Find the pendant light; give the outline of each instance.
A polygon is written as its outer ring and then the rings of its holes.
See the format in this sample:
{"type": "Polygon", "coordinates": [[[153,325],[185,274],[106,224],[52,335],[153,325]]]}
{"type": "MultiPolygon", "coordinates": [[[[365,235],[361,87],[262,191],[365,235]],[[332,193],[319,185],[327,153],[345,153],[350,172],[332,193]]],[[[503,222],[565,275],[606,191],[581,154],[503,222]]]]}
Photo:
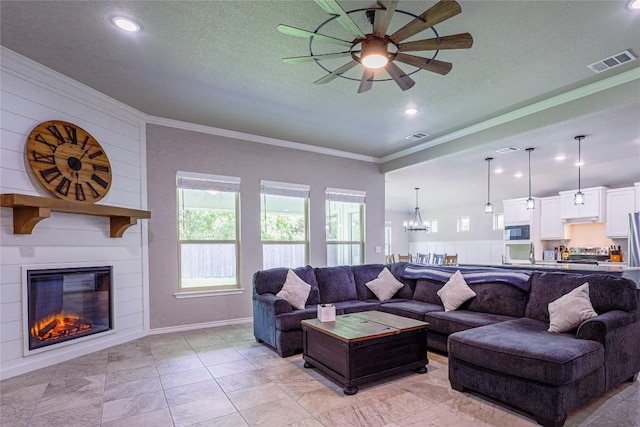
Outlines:
{"type": "Polygon", "coordinates": [[[584,205],[585,199],[584,193],[581,192],[581,140],[586,137],[583,135],[573,137],[578,141],[578,190],[576,194],[575,192],[574,199],[574,205],[584,205]]]}
{"type": "Polygon", "coordinates": [[[423,221],[419,210],[418,203],[418,192],[419,188],[415,188],[416,194],[416,205],[415,209],[413,213],[408,221],[404,221],[404,227],[405,231],[429,231],[426,222],[423,221]]]}
{"type": "Polygon", "coordinates": [[[531,194],[531,152],[535,149],[533,148],[527,148],[526,151],[528,152],[529,158],[528,163],[529,163],[528,167],[529,171],[529,196],[527,200],[526,201],[526,209],[531,210],[531,209],[535,209],[535,202],[531,194]]]}
{"type": "Polygon", "coordinates": [[[487,171],[487,202],[484,207],[484,212],[487,213],[493,213],[493,206],[491,202],[490,201],[490,187],[491,165],[491,161],[494,159],[491,157],[489,157],[484,160],[488,162],[487,171]]]}

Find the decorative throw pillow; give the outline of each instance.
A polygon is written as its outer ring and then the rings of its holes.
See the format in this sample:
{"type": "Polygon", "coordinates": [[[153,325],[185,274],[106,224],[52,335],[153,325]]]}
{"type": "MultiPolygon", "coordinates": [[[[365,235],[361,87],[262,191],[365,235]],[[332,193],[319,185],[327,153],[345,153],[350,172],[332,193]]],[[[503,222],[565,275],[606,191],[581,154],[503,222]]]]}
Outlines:
{"type": "Polygon", "coordinates": [[[365,284],[376,296],[381,301],[385,301],[391,299],[396,292],[405,285],[397,280],[387,267],[384,267],[382,271],[379,274],[377,278],[370,281],[365,284]]]}
{"type": "Polygon", "coordinates": [[[468,286],[461,273],[458,269],[450,278],[446,284],[436,293],[441,299],[445,309],[445,311],[452,311],[457,309],[468,300],[476,296],[476,293],[468,286]]]}
{"type": "Polygon", "coordinates": [[[311,286],[298,277],[292,270],[288,270],[286,280],[281,290],[275,296],[283,298],[286,300],[296,309],[305,309],[305,305],[311,290],[311,286]]]}
{"type": "Polygon", "coordinates": [[[584,321],[598,315],[595,311],[590,300],[589,293],[589,284],[587,282],[554,301],[548,304],[548,308],[550,320],[549,332],[567,332],[576,328],[584,321]]]}

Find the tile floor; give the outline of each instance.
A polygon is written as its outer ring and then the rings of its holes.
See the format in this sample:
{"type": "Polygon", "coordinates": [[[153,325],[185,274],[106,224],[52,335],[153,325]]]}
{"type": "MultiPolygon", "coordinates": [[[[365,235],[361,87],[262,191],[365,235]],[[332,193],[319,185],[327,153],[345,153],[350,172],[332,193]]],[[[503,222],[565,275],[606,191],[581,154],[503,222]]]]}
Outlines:
{"type": "MultiPolygon", "coordinates": [[[[362,387],[356,396],[344,396],[340,387],[313,370],[305,369],[300,355],[282,359],[268,348],[254,341],[251,324],[240,325],[151,336],[0,382],[0,425],[4,427],[22,426],[71,427],[94,426],[112,427],[217,426],[371,426],[375,427],[416,426],[503,426],[515,427],[536,425],[530,418],[472,393],[459,393],[450,388],[447,378],[447,359],[439,354],[431,354],[428,373],[421,375],[409,372],[362,387]]],[[[626,382],[568,418],[566,426],[640,426],[640,382],[626,382]]]]}

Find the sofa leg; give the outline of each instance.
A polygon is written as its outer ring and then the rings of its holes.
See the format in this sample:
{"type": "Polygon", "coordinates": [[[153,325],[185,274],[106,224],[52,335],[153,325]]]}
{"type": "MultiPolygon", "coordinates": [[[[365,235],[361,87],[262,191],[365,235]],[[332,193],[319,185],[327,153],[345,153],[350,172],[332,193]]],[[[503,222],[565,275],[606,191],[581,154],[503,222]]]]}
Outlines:
{"type": "Polygon", "coordinates": [[[634,382],[636,381],[638,377],[638,373],[635,373],[633,376],[628,379],[628,382],[634,382]]]}
{"type": "Polygon", "coordinates": [[[464,392],[464,387],[462,384],[456,383],[450,381],[451,387],[452,389],[460,392],[464,392]]]}
{"type": "Polygon", "coordinates": [[[559,419],[551,419],[540,417],[535,417],[536,422],[540,425],[544,426],[545,427],[559,427],[563,426],[566,420],[567,416],[567,414],[564,415],[564,416],[559,419]]]}

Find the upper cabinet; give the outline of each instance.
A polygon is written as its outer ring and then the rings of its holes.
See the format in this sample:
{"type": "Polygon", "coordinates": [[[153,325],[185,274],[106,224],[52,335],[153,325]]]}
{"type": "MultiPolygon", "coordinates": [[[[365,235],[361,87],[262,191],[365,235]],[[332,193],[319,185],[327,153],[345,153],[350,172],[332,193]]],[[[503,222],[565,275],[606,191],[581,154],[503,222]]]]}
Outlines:
{"type": "MultiPolygon", "coordinates": [[[[527,198],[521,198],[517,199],[503,200],[504,216],[504,225],[514,225],[531,224],[535,218],[536,209],[530,210],[526,208],[526,202],[527,198]]],[[[535,198],[536,204],[536,208],[539,209],[539,199],[535,198]]]]}
{"type": "Polygon", "coordinates": [[[540,238],[543,240],[562,240],[564,237],[564,226],[562,220],[560,198],[558,195],[553,197],[548,197],[540,199],[541,220],[540,231],[540,238]]]}
{"type": "Polygon", "coordinates": [[[580,190],[584,193],[584,205],[574,205],[574,196],[577,190],[567,191],[560,192],[561,216],[562,220],[566,222],[605,222],[606,193],[607,187],[595,187],[580,190]]]}
{"type": "Polygon", "coordinates": [[[628,214],[634,212],[636,208],[636,191],[638,187],[631,187],[608,190],[606,194],[606,204],[607,208],[606,221],[606,232],[607,236],[612,238],[619,237],[628,238],[629,230],[629,219],[628,214]]]}

